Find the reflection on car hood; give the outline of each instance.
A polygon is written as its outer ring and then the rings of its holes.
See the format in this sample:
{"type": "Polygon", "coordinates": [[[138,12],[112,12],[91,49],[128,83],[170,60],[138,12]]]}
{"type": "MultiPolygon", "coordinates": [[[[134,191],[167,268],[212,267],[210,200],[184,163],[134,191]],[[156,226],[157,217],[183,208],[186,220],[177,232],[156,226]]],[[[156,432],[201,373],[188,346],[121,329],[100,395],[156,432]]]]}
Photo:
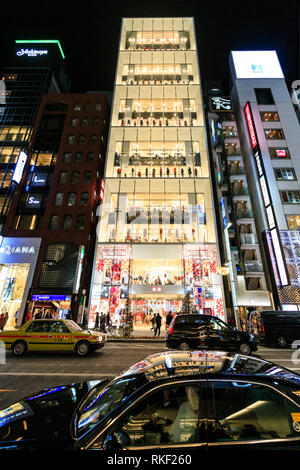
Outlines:
{"type": "Polygon", "coordinates": [[[41,441],[56,440],[70,437],[70,425],[73,414],[78,404],[89,391],[95,386],[101,382],[98,380],[44,389],[32,396],[28,396],[21,401],[13,404],[4,410],[0,410],[0,448],[8,441],[18,441],[18,446],[28,440],[41,441]]]}
{"type": "Polygon", "coordinates": [[[257,357],[219,351],[177,351],[171,351],[158,353],[148,356],[143,360],[135,364],[125,371],[119,377],[131,374],[145,373],[146,378],[150,381],[156,380],[170,376],[210,374],[211,373],[231,375],[254,375],[267,377],[268,376],[286,380],[295,384],[300,385],[300,376],[290,371],[265,360],[257,357]]]}

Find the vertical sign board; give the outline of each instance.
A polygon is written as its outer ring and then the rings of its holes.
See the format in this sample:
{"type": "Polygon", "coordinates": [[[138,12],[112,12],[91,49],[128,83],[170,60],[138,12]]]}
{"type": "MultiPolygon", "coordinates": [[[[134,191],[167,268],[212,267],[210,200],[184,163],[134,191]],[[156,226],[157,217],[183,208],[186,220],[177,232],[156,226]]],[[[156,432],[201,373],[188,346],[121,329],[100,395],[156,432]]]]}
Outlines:
{"type": "Polygon", "coordinates": [[[261,151],[259,146],[255,127],[251,109],[250,102],[247,102],[244,109],[249,135],[256,166],[258,177],[267,217],[271,237],[275,256],[276,265],[281,286],[285,286],[290,285],[290,282],[286,264],[284,259],[282,246],[272,203],[270,192],[267,181],[261,151]]]}
{"type": "Polygon", "coordinates": [[[12,177],[12,181],[17,182],[15,183],[19,184],[22,178],[23,173],[24,169],[27,159],[27,155],[22,151],[21,151],[18,157],[17,163],[12,177]]]}

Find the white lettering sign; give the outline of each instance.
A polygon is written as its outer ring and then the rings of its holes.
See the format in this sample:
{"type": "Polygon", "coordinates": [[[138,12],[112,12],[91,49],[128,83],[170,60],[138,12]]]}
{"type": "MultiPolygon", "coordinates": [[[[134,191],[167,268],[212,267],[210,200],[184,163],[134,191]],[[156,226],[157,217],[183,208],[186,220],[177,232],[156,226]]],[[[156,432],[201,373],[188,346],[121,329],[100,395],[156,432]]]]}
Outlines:
{"type": "Polygon", "coordinates": [[[22,150],[19,155],[17,163],[11,180],[19,184],[21,180],[23,173],[24,167],[27,160],[27,156],[22,150]]]}
{"type": "Polygon", "coordinates": [[[26,55],[29,57],[35,57],[43,55],[48,54],[48,50],[27,49],[19,49],[21,50],[17,51],[16,55],[21,56],[26,55]]]}
{"type": "Polygon", "coordinates": [[[18,254],[35,254],[35,250],[34,246],[20,246],[22,247],[14,246],[7,245],[3,247],[0,247],[0,253],[7,254],[5,255],[18,254]]]}

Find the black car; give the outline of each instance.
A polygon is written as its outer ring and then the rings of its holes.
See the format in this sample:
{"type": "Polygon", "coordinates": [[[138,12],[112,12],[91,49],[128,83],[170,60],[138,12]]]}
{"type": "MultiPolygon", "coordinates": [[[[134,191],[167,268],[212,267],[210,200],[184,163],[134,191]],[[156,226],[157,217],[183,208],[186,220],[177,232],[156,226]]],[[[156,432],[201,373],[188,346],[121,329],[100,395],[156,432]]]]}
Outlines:
{"type": "Polygon", "coordinates": [[[300,337],[300,311],[255,311],[250,313],[249,324],[249,329],[256,337],[261,344],[270,345],[275,345],[283,348],[293,344],[294,341],[299,343],[300,337]]]}
{"type": "Polygon", "coordinates": [[[184,450],[195,449],[199,451],[220,449],[259,448],[284,448],[300,450],[300,375],[259,358],[232,353],[215,351],[168,351],[149,356],[112,380],[89,382],[44,390],[15,404],[0,412],[0,450],[34,449],[93,450],[171,450],[184,450]]]}
{"type": "Polygon", "coordinates": [[[257,346],[255,336],[246,332],[241,331],[231,327],[218,318],[210,315],[192,314],[179,314],[173,320],[166,337],[166,344],[167,348],[184,350],[195,349],[203,349],[203,348],[229,351],[233,350],[247,355],[257,350],[257,346]]]}

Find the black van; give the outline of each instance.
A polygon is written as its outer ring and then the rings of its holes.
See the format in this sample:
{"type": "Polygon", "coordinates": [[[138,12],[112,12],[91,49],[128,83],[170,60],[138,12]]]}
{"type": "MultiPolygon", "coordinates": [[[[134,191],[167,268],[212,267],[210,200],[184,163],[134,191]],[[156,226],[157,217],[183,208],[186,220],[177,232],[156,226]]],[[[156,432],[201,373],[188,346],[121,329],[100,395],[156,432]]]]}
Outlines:
{"type": "Polygon", "coordinates": [[[185,350],[194,349],[216,349],[226,351],[232,350],[247,355],[257,350],[256,341],[254,335],[232,328],[220,319],[214,316],[197,314],[179,314],[173,319],[166,337],[166,345],[168,348],[185,350]]]}
{"type": "Polygon", "coordinates": [[[300,340],[300,311],[265,311],[259,312],[255,311],[250,314],[249,323],[249,331],[254,334],[260,343],[267,345],[276,345],[280,347],[286,347],[294,342],[292,341],[300,340]]]}

